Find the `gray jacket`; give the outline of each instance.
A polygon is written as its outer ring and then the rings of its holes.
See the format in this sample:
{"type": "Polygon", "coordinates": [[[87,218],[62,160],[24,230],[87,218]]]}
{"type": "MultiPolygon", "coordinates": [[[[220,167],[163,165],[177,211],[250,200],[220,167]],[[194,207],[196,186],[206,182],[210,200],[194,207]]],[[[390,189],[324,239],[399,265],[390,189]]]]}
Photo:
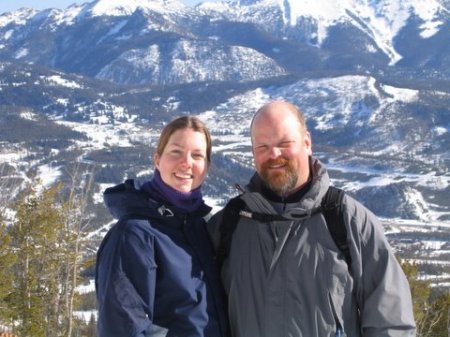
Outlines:
{"type": "MultiPolygon", "coordinates": [[[[222,276],[228,296],[230,318],[233,337],[335,337],[338,325],[343,330],[340,336],[357,337],[398,337],[415,336],[415,324],[412,312],[412,303],[410,289],[406,278],[384,235],[382,225],[371,212],[348,195],[343,199],[344,215],[352,259],[351,274],[329,232],[322,213],[315,213],[303,220],[295,220],[294,214],[305,214],[318,207],[329,186],[329,178],[325,168],[319,161],[312,158],[313,179],[310,189],[298,204],[274,204],[261,195],[261,182],[258,175],[254,176],[242,197],[249,209],[255,212],[272,213],[280,212],[287,220],[264,223],[241,217],[233,235],[229,257],[223,265],[222,276]]],[[[218,225],[223,212],[219,212],[211,221],[216,244],[218,244],[218,225]]]]}

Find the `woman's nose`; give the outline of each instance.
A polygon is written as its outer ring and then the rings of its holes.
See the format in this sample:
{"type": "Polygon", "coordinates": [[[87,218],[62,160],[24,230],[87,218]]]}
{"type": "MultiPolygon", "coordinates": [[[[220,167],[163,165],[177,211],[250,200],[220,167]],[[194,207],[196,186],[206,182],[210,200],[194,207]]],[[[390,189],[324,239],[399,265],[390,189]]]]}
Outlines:
{"type": "Polygon", "coordinates": [[[182,164],[184,164],[190,167],[192,164],[192,158],[190,154],[188,153],[187,153],[183,155],[182,160],[182,164]]]}

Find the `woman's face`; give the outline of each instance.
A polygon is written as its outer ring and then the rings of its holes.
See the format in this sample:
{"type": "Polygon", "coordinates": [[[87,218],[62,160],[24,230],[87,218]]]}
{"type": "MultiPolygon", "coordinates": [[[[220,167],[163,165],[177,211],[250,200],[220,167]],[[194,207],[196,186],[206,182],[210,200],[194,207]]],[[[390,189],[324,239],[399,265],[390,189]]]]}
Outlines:
{"type": "Polygon", "coordinates": [[[176,130],[171,136],[161,155],[155,154],[154,158],[156,167],[160,172],[163,181],[168,185],[174,189],[181,192],[188,192],[200,186],[205,179],[208,170],[207,153],[207,143],[205,135],[201,132],[197,132],[190,128],[176,130]]]}

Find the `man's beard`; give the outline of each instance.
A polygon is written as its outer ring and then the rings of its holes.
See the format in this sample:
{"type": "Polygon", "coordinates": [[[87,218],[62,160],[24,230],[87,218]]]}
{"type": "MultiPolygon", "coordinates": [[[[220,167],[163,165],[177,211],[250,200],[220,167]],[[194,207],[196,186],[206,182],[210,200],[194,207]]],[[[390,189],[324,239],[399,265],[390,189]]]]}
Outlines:
{"type": "Polygon", "coordinates": [[[280,157],[274,160],[269,160],[262,164],[261,169],[261,177],[264,182],[270,189],[281,197],[285,197],[289,195],[294,189],[297,183],[298,179],[298,171],[294,165],[293,161],[288,160],[280,157]],[[278,165],[285,165],[282,170],[274,172],[270,169],[271,166],[275,166],[278,165]]]}

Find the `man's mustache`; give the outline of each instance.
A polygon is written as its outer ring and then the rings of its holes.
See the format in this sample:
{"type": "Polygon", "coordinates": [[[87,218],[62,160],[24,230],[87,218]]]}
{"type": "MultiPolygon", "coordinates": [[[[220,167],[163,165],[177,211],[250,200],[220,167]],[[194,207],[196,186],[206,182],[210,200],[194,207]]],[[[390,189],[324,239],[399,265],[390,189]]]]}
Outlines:
{"type": "Polygon", "coordinates": [[[280,157],[275,159],[270,159],[263,163],[262,168],[265,169],[269,169],[273,166],[284,166],[289,164],[289,160],[288,160],[284,158],[280,157]]]}

